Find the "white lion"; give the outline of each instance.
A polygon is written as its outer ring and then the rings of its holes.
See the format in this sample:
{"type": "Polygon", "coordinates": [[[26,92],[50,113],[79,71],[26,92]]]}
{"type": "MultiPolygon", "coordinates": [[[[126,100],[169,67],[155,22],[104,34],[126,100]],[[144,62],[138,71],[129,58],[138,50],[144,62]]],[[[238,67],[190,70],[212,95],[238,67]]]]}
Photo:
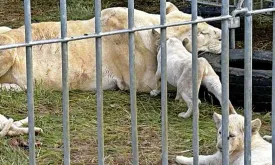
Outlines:
{"type": "MultiPolygon", "coordinates": [[[[102,82],[103,90],[118,88],[124,90],[129,88],[129,76],[128,33],[120,34],[102,37],[102,82]]],[[[75,41],[68,43],[68,53],[69,73],[68,82],[70,90],[94,91],[96,88],[96,67],[95,44],[95,38],[75,41]]],[[[62,76],[61,43],[48,44],[38,45],[32,47],[33,59],[33,75],[35,82],[41,82],[41,87],[62,91],[62,76]]],[[[140,92],[148,92],[156,88],[158,80],[155,76],[157,65],[156,58],[157,50],[151,29],[143,31],[139,31],[135,33],[135,57],[136,79],[136,89],[140,92]]],[[[3,50],[0,51],[0,84],[3,83],[13,84],[13,88],[19,87],[25,90],[27,81],[26,74],[26,62],[25,47],[3,50]]],[[[205,23],[198,23],[198,50],[219,53],[221,52],[221,30],[205,23]]],[[[107,32],[117,30],[127,29],[128,25],[128,9],[121,7],[115,7],[102,10],[101,17],[102,31],[107,32]]],[[[40,23],[32,23],[32,40],[44,40],[56,38],[60,38],[60,22],[44,22],[40,23]]],[[[72,37],[87,34],[91,34],[95,32],[95,18],[82,21],[68,21],[68,37],[72,37]]],[[[19,43],[24,42],[25,34],[25,26],[0,34],[0,45],[19,43]]],[[[135,28],[160,24],[160,15],[147,13],[139,10],[135,10],[135,28]]],[[[180,11],[171,3],[167,1],[167,13],[166,17],[167,23],[172,23],[191,20],[191,16],[180,11]]],[[[167,28],[167,36],[191,41],[191,25],[186,25],[182,26],[172,27],[167,28]]],[[[7,89],[11,89],[7,85],[3,85],[7,89]]],[[[189,51],[192,51],[189,45],[189,51]]]]}
{"type": "MultiPolygon", "coordinates": [[[[229,117],[229,160],[230,165],[244,165],[244,117],[240,115],[236,114],[230,114],[229,117]]],[[[256,119],[251,122],[252,129],[251,146],[251,165],[272,165],[272,145],[266,141],[260,136],[259,131],[261,124],[261,119],[256,119]]],[[[222,116],[216,113],[214,113],[213,117],[218,131],[217,136],[217,152],[212,155],[199,155],[199,165],[222,165],[222,139],[221,130],[222,116]]],[[[193,165],[193,157],[177,156],[176,161],[181,164],[193,165]]]]}
{"type": "MultiPolygon", "coordinates": [[[[186,49],[183,45],[182,41],[176,38],[170,38],[166,41],[167,49],[167,82],[171,85],[177,88],[177,94],[175,100],[184,100],[187,104],[188,108],[187,112],[182,112],[177,116],[185,118],[189,117],[192,113],[192,70],[192,54],[186,50],[186,49]]],[[[200,87],[201,83],[212,93],[217,97],[222,105],[222,88],[221,83],[219,77],[215,72],[211,66],[206,59],[201,57],[202,58],[198,58],[198,78],[197,82],[198,92],[200,87]]],[[[161,50],[159,50],[157,57],[158,65],[156,73],[156,77],[160,79],[161,77],[161,50]]],[[[150,91],[151,96],[157,96],[160,92],[159,85],[157,89],[150,91]]],[[[230,102],[229,107],[230,113],[237,113],[230,102]]],[[[157,40],[160,38],[159,32],[153,31],[155,35],[157,40]]]]}
{"type": "MultiPolygon", "coordinates": [[[[3,137],[7,135],[10,136],[15,136],[19,135],[28,134],[29,130],[27,127],[23,127],[23,125],[27,125],[28,123],[28,118],[23,119],[15,122],[14,121],[12,118],[7,118],[3,115],[0,114],[0,128],[1,132],[0,133],[0,137],[3,137]]],[[[43,132],[42,128],[34,127],[35,132],[38,133],[43,132]]]]}

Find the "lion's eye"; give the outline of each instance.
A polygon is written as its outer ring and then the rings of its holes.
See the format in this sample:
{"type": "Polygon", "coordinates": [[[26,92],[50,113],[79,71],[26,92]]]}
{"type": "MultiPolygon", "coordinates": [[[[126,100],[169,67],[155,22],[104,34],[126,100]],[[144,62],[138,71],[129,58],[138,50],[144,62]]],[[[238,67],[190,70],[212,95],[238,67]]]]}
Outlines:
{"type": "Polygon", "coordinates": [[[203,32],[201,32],[199,33],[205,35],[209,33],[205,32],[201,31],[203,32]]]}
{"type": "Polygon", "coordinates": [[[229,138],[232,138],[236,136],[232,134],[231,134],[230,133],[229,138]]]}
{"type": "Polygon", "coordinates": [[[219,131],[219,134],[221,134],[221,131],[219,131]]]}

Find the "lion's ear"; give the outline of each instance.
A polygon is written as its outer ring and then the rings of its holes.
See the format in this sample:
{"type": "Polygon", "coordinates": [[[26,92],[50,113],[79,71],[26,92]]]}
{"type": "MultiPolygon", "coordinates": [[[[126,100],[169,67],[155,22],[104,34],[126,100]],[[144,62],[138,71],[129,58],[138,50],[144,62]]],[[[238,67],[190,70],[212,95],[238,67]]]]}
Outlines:
{"type": "Polygon", "coordinates": [[[174,4],[170,2],[166,2],[166,14],[168,14],[172,12],[173,11],[179,11],[179,10],[174,4]]]}
{"type": "Polygon", "coordinates": [[[218,130],[221,125],[222,117],[220,114],[219,114],[215,112],[214,111],[213,118],[213,119],[216,125],[216,127],[218,130]]]}
{"type": "Polygon", "coordinates": [[[257,118],[258,119],[254,119],[256,120],[251,121],[252,133],[256,133],[260,130],[261,124],[261,120],[257,118]]]}
{"type": "Polygon", "coordinates": [[[185,46],[189,43],[189,39],[187,38],[185,38],[182,42],[183,46],[185,46]]]}

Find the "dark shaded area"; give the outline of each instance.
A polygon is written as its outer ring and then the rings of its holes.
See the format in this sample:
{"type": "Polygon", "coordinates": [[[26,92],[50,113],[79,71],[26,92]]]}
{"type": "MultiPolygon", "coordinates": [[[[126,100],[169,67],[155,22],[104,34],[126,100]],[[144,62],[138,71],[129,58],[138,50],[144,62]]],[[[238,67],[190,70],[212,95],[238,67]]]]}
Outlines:
{"type": "MultiPolygon", "coordinates": [[[[255,111],[271,111],[272,86],[272,52],[268,51],[254,51],[252,56],[253,60],[252,65],[252,103],[255,111]]],[[[243,49],[235,49],[230,51],[230,56],[229,58],[230,62],[229,75],[229,97],[231,101],[234,106],[239,106],[244,107],[244,93],[246,89],[244,87],[244,54],[243,49]]],[[[208,53],[203,55],[209,62],[217,74],[221,77],[221,56],[208,53]]],[[[215,104],[219,105],[218,100],[204,88],[200,92],[200,97],[212,102],[215,104]]]]}

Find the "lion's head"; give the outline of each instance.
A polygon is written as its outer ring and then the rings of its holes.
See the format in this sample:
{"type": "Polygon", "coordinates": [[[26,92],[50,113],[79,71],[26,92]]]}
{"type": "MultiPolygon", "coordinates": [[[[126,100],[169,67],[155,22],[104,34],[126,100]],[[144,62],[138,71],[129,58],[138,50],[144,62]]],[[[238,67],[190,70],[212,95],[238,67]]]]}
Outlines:
{"type": "MultiPolygon", "coordinates": [[[[198,51],[210,52],[213,53],[217,54],[221,53],[221,30],[206,23],[199,23],[198,26],[198,51]]],[[[192,52],[192,30],[191,25],[181,25],[183,26],[179,26],[169,27],[167,29],[167,36],[168,38],[175,37],[183,41],[184,45],[189,52],[192,52]]],[[[191,15],[189,14],[184,13],[178,10],[176,6],[169,2],[167,2],[166,4],[166,8],[167,18],[166,16],[167,23],[173,23],[185,21],[190,21],[191,19],[191,15]]],[[[198,17],[198,19],[202,19],[202,17],[198,17]]]]}
{"type": "MultiPolygon", "coordinates": [[[[229,116],[229,134],[228,138],[229,142],[229,154],[231,155],[233,154],[244,150],[244,117],[238,114],[232,114],[230,115],[229,116]]],[[[217,132],[217,148],[218,150],[222,151],[222,116],[216,113],[214,113],[213,116],[213,118],[216,124],[217,132]]],[[[260,119],[256,119],[252,121],[251,120],[252,132],[252,136],[258,134],[259,130],[261,126],[261,121],[260,119]]]]}

